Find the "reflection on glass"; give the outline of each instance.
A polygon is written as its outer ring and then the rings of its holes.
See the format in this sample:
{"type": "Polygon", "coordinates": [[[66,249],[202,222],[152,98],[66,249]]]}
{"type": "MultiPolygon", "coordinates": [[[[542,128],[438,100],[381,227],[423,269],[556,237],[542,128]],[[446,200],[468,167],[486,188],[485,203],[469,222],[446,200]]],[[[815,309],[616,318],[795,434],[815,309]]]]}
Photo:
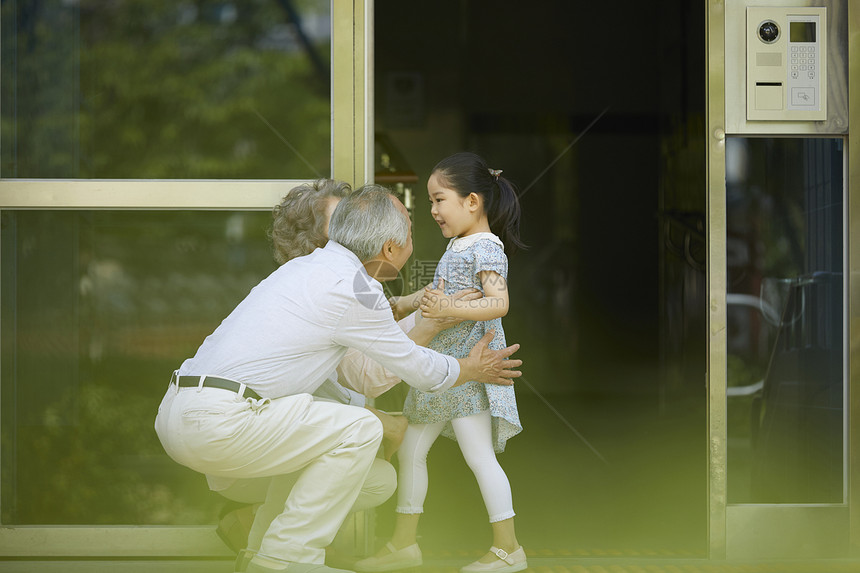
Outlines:
{"type": "Polygon", "coordinates": [[[250,0],[242,2],[204,2],[164,0],[120,0],[109,2],[54,0],[9,0],[0,6],[0,106],[2,113],[2,161],[0,175],[6,178],[312,179],[330,174],[330,77],[331,22],[329,0],[250,0]]]}
{"type": "Polygon", "coordinates": [[[844,331],[843,284],[843,144],[841,139],[734,139],[727,140],[726,157],[727,204],[728,402],[728,503],[842,503],[844,495],[844,331]]]}
{"type": "Polygon", "coordinates": [[[266,232],[272,218],[268,212],[216,212],[4,211],[2,215],[2,249],[0,390],[2,517],[3,524],[194,524],[214,522],[224,499],[207,491],[204,477],[178,465],[165,455],[152,428],[155,414],[172,370],[179,366],[258,281],[275,268],[266,232]]]}

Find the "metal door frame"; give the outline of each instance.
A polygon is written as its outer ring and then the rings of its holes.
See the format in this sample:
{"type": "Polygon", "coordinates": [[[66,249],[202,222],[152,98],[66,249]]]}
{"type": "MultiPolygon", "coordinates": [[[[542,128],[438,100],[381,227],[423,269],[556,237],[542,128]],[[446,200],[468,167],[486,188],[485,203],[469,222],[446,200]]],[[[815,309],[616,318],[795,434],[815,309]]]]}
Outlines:
{"type": "MultiPolygon", "coordinates": [[[[707,382],[708,386],[708,552],[711,560],[739,557],[733,549],[731,537],[739,534],[740,525],[755,535],[758,526],[774,519],[786,519],[812,526],[824,523],[844,534],[850,557],[860,557],[860,456],[851,456],[853,444],[860,442],[860,193],[850,191],[860,189],[860,144],[851,145],[850,134],[860,133],[860,90],[848,90],[848,131],[844,137],[846,144],[846,234],[848,283],[846,324],[848,353],[847,448],[847,503],[842,506],[746,506],[730,507],[727,502],[727,409],[726,400],[727,354],[726,201],[725,160],[727,82],[736,80],[726,76],[726,37],[727,9],[742,0],[708,0],[706,14],[707,56],[707,148],[708,324],[707,382]]],[[[848,15],[848,86],[860,86],[860,4],[848,1],[846,10],[848,15]]],[[[797,5],[796,1],[763,0],[758,4],[797,5]]],[[[770,557],[764,548],[757,557],[770,557]]],[[[775,134],[788,132],[776,128],[775,134]]],[[[831,2],[817,2],[825,6],[831,2]]]]}

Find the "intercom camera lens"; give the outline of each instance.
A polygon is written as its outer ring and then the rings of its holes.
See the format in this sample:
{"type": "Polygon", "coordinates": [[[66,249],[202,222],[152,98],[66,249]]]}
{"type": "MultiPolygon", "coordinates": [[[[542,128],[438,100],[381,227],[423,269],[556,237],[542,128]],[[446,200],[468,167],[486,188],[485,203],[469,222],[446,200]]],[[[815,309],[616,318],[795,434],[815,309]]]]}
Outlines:
{"type": "Polygon", "coordinates": [[[760,24],[758,32],[761,40],[766,43],[773,43],[778,39],[780,32],[778,25],[774,22],[769,20],[760,24]]]}

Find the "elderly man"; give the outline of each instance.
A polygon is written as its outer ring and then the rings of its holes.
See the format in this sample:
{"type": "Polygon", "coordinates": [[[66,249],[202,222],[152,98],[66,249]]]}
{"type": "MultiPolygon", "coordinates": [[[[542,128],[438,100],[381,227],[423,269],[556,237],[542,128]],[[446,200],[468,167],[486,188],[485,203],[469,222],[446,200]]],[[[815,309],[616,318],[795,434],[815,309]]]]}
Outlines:
{"type": "Polygon", "coordinates": [[[273,489],[281,477],[302,469],[280,514],[270,524],[259,551],[248,565],[248,573],[321,571],[333,571],[323,565],[325,551],[355,501],[379,447],[383,432],[379,420],[367,410],[313,399],[310,394],[330,376],[349,348],[355,348],[387,368],[408,384],[426,391],[440,391],[471,380],[509,385],[522,361],[507,359],[519,345],[495,352],[487,347],[492,333],[484,338],[467,358],[455,359],[418,346],[397,326],[378,281],[395,277],[412,253],[411,225],[404,206],[381,187],[367,186],[340,201],[329,223],[330,243],[308,255],[287,262],[262,281],[202,344],[194,357],[185,361],[172,379],[156,418],[156,431],[167,453],[180,464],[209,475],[230,478],[273,477],[273,489]]]}
{"type": "MultiPolygon", "coordinates": [[[[314,397],[367,408],[380,418],[383,426],[382,448],[386,459],[376,457],[351,511],[358,511],[375,507],[387,500],[396,489],[397,477],[393,466],[387,461],[398,448],[403,439],[407,423],[403,416],[394,416],[367,406],[365,397],[376,397],[400,382],[400,378],[354,349],[349,349],[333,375],[313,392],[314,397]]],[[[329,218],[340,200],[351,193],[349,184],[327,178],[294,187],[274,208],[272,228],[270,232],[275,260],[281,264],[325,246],[328,241],[329,218]]],[[[280,496],[270,487],[272,478],[237,479],[208,476],[210,488],[242,506],[223,515],[216,531],[229,547],[238,553],[235,571],[242,572],[247,568],[247,563],[260,548],[265,533],[272,520],[281,513],[292,484],[282,477],[278,480],[282,485],[280,496]],[[255,512],[261,517],[255,520],[255,512]]],[[[424,347],[440,332],[462,321],[455,318],[423,318],[420,313],[412,313],[397,323],[411,339],[424,347]]],[[[475,289],[467,289],[453,295],[463,301],[480,298],[483,294],[475,289]]],[[[326,549],[326,562],[343,562],[343,557],[326,549]]]]}

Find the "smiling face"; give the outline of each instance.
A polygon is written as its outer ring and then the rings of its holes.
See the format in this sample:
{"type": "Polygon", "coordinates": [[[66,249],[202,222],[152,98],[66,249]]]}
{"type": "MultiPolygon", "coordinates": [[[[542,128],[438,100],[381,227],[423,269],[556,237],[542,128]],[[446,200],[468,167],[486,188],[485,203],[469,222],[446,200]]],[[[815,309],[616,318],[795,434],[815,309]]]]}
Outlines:
{"type": "Polygon", "coordinates": [[[481,212],[480,201],[477,195],[473,193],[466,197],[462,197],[455,191],[444,186],[443,182],[435,172],[428,180],[428,194],[431,205],[431,214],[439,226],[444,237],[449,238],[465,236],[474,232],[481,212]]]}

